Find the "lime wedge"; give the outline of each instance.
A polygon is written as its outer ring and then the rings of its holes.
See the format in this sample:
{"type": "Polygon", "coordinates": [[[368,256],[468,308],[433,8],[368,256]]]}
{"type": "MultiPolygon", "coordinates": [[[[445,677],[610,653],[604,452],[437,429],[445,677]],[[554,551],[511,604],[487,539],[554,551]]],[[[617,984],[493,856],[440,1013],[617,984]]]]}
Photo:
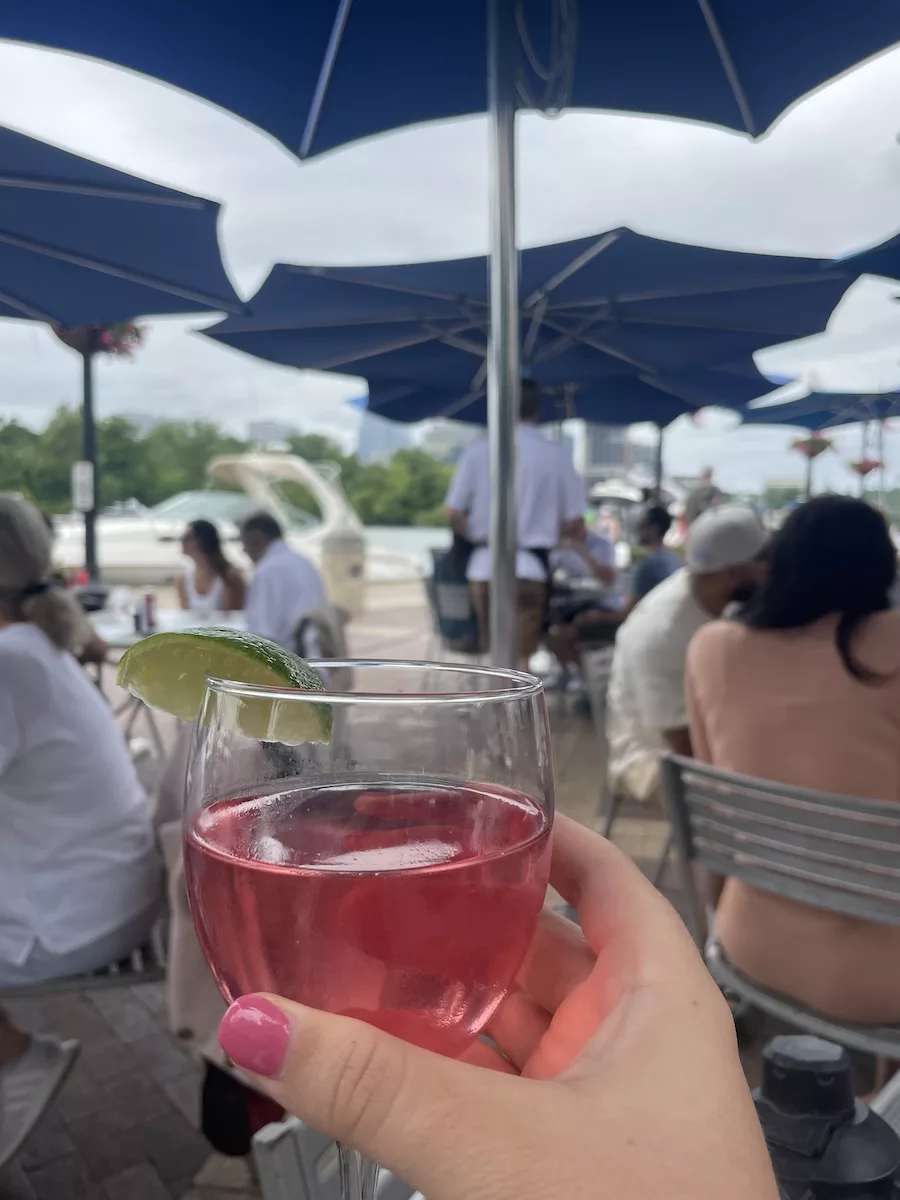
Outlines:
{"type": "MultiPolygon", "coordinates": [[[[150,635],[129,648],[118,663],[117,683],[149,706],[187,721],[195,721],[202,706],[208,677],[311,693],[325,691],[320,675],[304,660],[264,638],[233,630],[208,627],[150,635]]],[[[226,722],[228,729],[254,739],[293,744],[330,741],[332,722],[331,705],[297,696],[289,700],[230,695],[221,699],[216,711],[217,723],[226,722]]]]}

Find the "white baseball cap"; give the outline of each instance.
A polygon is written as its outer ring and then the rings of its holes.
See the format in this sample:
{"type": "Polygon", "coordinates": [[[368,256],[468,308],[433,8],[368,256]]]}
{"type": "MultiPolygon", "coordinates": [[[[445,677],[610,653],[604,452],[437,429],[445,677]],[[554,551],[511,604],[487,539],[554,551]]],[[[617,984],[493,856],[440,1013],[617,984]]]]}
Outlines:
{"type": "Polygon", "coordinates": [[[748,563],[758,558],[766,546],[768,539],[767,532],[755,511],[748,506],[740,504],[725,504],[712,507],[704,511],[689,528],[685,545],[685,560],[688,571],[694,574],[711,574],[748,563]]]}

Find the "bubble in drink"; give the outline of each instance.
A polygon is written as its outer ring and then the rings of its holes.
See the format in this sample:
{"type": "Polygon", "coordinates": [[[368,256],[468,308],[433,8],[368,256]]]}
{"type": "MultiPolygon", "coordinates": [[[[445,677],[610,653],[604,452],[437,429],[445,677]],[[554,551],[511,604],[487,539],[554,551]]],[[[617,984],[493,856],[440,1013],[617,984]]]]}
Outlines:
{"type": "Polygon", "coordinates": [[[528,949],[543,901],[549,867],[550,821],[544,810],[527,795],[490,785],[451,786],[421,782],[411,785],[331,786],[219,801],[198,812],[185,836],[185,865],[189,896],[201,944],[222,992],[229,1000],[249,992],[272,991],[313,1007],[360,1018],[411,1042],[455,1057],[480,1033],[511,985],[528,949]]]}

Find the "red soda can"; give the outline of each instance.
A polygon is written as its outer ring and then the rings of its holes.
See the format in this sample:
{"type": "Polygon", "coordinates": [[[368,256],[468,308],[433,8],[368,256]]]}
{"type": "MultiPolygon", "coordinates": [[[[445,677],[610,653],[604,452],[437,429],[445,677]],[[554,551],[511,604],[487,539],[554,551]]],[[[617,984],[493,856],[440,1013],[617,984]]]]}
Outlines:
{"type": "Polygon", "coordinates": [[[156,629],[157,621],[156,594],[154,590],[148,588],[143,592],[142,599],[142,622],[143,630],[147,632],[151,632],[156,629]]]}

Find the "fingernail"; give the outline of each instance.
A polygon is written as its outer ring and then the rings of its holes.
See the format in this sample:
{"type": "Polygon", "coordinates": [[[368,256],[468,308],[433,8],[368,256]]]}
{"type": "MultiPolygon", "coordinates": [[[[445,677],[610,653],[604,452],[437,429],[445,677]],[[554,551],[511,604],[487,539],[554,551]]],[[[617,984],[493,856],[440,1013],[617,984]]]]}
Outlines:
{"type": "Polygon", "coordinates": [[[265,997],[251,995],[239,998],[231,1005],[220,1024],[218,1036],[219,1044],[231,1060],[239,1067],[268,1078],[277,1078],[282,1071],[291,1039],[291,1026],[287,1017],[279,1008],[265,997]]]}

